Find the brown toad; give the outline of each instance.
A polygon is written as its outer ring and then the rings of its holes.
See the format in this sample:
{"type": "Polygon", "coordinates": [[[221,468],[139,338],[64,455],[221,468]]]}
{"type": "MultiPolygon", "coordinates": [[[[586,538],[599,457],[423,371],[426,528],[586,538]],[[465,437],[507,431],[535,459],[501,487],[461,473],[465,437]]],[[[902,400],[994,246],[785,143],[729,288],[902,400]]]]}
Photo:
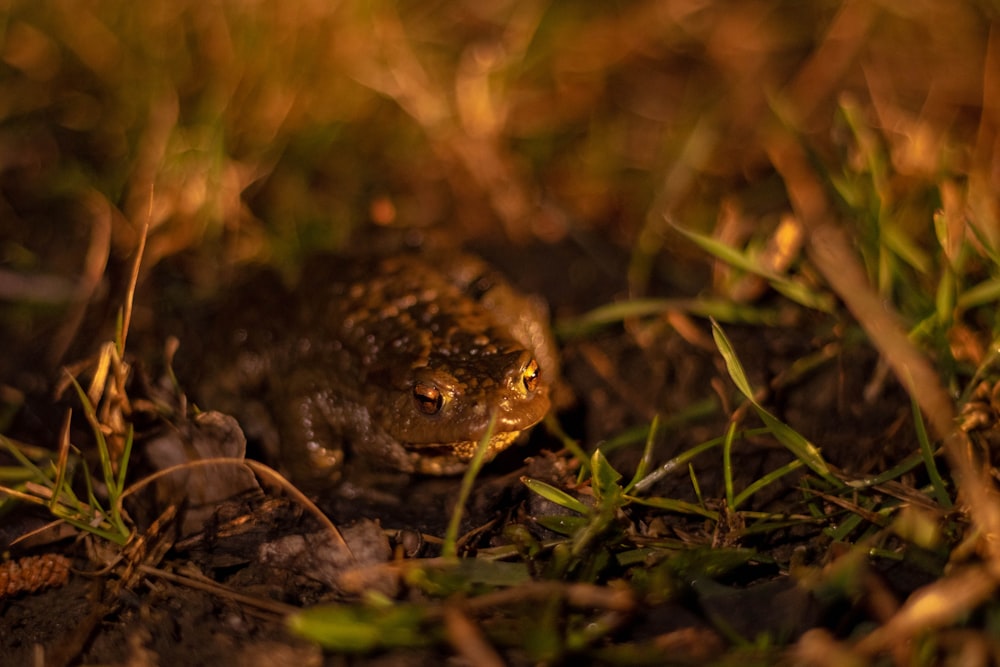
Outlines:
{"type": "Polygon", "coordinates": [[[497,419],[485,458],[488,462],[544,417],[550,406],[550,381],[558,372],[544,307],[538,300],[520,294],[482,261],[469,255],[429,256],[408,254],[380,259],[357,259],[334,256],[318,257],[304,267],[298,285],[288,290],[275,279],[253,281],[226,298],[230,305],[218,313],[211,330],[222,331],[220,360],[206,361],[201,396],[207,406],[231,410],[268,451],[278,451],[281,463],[295,478],[315,480],[336,476],[346,451],[382,467],[433,475],[461,473],[468,465],[494,414],[497,419]]]}

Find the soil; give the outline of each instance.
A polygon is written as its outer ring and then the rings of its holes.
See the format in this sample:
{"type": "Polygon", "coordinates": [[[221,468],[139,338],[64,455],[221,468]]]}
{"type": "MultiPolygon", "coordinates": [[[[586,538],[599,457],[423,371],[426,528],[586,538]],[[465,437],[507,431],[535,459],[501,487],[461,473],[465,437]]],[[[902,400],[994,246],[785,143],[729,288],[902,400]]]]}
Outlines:
{"type": "MultiPolygon", "coordinates": [[[[0,598],[0,664],[240,665],[443,664],[457,651],[453,641],[436,641],[430,646],[345,655],[323,649],[289,631],[284,617],[290,609],[374,593],[411,600],[428,598],[384,563],[436,557],[459,494],[459,478],[357,477],[348,468],[342,485],[314,498],[348,541],[356,560],[345,563],[339,543],[299,499],[267,478],[246,487],[238,498],[215,503],[198,515],[185,501],[172,505],[170,493],[153,486],[131,497],[126,507],[142,538],[121,552],[84,533],[58,539],[44,536],[7,546],[43,520],[36,511],[25,509],[4,516],[2,536],[12,557],[55,552],[72,557],[74,568],[65,585],[0,598]]],[[[698,443],[724,434],[737,397],[705,321],[686,319],[689,330],[663,318],[609,327],[562,344],[563,375],[570,399],[558,415],[561,426],[587,450],[659,415],[669,417],[710,400],[721,407],[662,430],[652,456],[656,465],[698,443]]],[[[782,327],[725,326],[754,386],[765,389],[761,401],[779,417],[820,446],[826,459],[841,469],[858,474],[884,469],[906,453],[903,443],[912,443],[909,401],[892,379],[881,380],[876,355],[864,343],[848,343],[837,331],[800,315],[782,327]],[[797,360],[824,350],[825,357],[808,372],[790,379],[787,372],[797,360]]],[[[642,527],[646,538],[662,536],[713,546],[753,547],[758,555],[716,581],[698,580],[685,595],[658,600],[647,598],[622,620],[614,636],[619,645],[644,645],[656,638],[686,632],[691,641],[674,649],[678,657],[696,662],[718,654],[726,643],[717,630],[721,621],[746,638],[766,633],[788,640],[815,626],[840,631],[859,612],[825,606],[786,575],[794,557],[818,563],[831,545],[819,530],[792,528],[743,537],[735,524],[730,537],[699,520],[635,507],[629,525],[642,527]]],[[[543,540],[555,535],[534,521],[559,509],[528,490],[520,479],[526,475],[564,489],[574,486],[577,465],[549,430],[538,426],[527,444],[507,452],[481,473],[464,513],[459,553],[470,555],[510,543],[518,527],[543,540]]],[[[545,247],[514,252],[482,252],[526,287],[547,296],[558,321],[623,295],[624,253],[609,273],[594,267],[578,249],[545,247]],[[562,279],[570,266],[582,267],[575,282],[562,279]]],[[[748,437],[733,450],[737,489],[793,459],[773,438],[748,437]]],[[[12,434],[25,441],[54,447],[61,408],[29,392],[12,434]]],[[[796,475],[753,496],[751,508],[792,515],[802,511],[796,475]]],[[[716,506],[725,495],[718,448],[692,460],[702,496],[716,506]]],[[[696,501],[687,466],[660,480],[651,494],[696,501]]],[[[165,433],[184,433],[191,423],[150,418],[138,424],[137,451],[165,433]]],[[[641,455],[641,442],[611,454],[612,464],[629,478],[641,455]]],[[[899,589],[912,590],[921,579],[898,571],[889,578],[899,589]]],[[[515,647],[503,654],[512,665],[533,662],[515,647]]],[[[478,619],[486,625],[501,623],[503,614],[491,611],[478,619]]],[[[606,662],[628,661],[625,654],[605,653],[606,662]]],[[[742,426],[758,426],[756,418],[746,415],[742,426]]]]}

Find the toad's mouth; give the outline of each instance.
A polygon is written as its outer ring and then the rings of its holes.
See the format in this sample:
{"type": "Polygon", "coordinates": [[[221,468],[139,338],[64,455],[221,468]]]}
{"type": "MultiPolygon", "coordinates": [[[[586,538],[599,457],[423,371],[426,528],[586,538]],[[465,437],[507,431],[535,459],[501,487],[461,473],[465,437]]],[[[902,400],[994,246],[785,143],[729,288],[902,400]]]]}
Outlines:
{"type": "MultiPolygon", "coordinates": [[[[467,469],[480,444],[480,440],[471,440],[451,443],[402,443],[408,452],[415,472],[430,475],[446,475],[460,473],[467,469]]],[[[486,446],[486,450],[483,457],[483,463],[490,461],[516,441],[523,431],[517,430],[493,434],[486,446]]]]}

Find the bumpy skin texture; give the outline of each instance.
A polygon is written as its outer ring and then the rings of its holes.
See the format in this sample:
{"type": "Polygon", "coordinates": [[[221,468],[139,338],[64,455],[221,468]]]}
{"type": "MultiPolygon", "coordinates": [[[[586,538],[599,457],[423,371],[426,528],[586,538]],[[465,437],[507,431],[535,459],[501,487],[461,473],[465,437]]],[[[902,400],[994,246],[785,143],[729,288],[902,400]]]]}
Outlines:
{"type": "Polygon", "coordinates": [[[204,367],[202,393],[207,406],[231,410],[268,449],[278,441],[282,465],[296,478],[315,479],[335,477],[341,466],[346,444],[354,457],[365,457],[376,466],[426,474],[451,474],[465,470],[494,413],[497,419],[486,456],[488,461],[544,417],[550,406],[549,382],[558,373],[543,304],[516,291],[482,261],[467,255],[429,257],[415,254],[378,259],[317,258],[304,268],[298,285],[287,291],[274,277],[255,280],[228,297],[230,308],[220,311],[213,329],[221,332],[222,361],[204,367]]]}

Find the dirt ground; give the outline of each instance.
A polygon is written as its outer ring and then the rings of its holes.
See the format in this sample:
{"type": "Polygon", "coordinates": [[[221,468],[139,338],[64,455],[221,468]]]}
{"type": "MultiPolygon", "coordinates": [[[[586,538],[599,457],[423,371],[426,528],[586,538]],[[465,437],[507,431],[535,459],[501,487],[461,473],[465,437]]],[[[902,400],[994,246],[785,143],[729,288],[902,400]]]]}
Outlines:
{"type": "MultiPolygon", "coordinates": [[[[71,557],[74,568],[65,586],[5,597],[1,602],[0,663],[5,664],[235,664],[441,664],[454,650],[445,639],[428,646],[387,649],[347,659],[290,633],[284,617],[293,609],[328,601],[356,600],[361,592],[379,590],[393,597],[430,600],[387,563],[435,561],[459,492],[460,479],[354,474],[349,465],[341,484],[315,495],[316,503],[345,535],[357,561],[348,565],[317,518],[269,479],[235,499],[195,509],[190,488],[220,484],[219,477],[192,478],[178,491],[153,487],[131,498],[126,506],[142,537],[121,553],[82,534],[29,548],[14,546],[14,555],[56,551],[71,557]]],[[[802,527],[744,536],[734,524],[729,536],[696,519],[634,507],[622,526],[637,541],[668,536],[692,543],[754,549],[754,557],[717,580],[695,584],[685,595],[634,605],[619,622],[615,641],[628,645],[683,631],[698,639],[680,649],[690,662],[718,655],[724,643],[717,630],[719,618],[745,637],[768,635],[789,641],[808,629],[852,618],[796,585],[786,574],[792,561],[821,559],[831,542],[819,529],[802,527]]],[[[771,387],[763,401],[796,430],[822,444],[828,461],[857,474],[879,469],[897,456],[892,444],[910,442],[908,401],[892,380],[871,388],[877,358],[867,346],[841,344],[819,366],[790,383],[778,380],[792,362],[837,340],[820,340],[811,321],[766,329],[733,326],[729,333],[755,387],[771,387]]],[[[589,448],[661,414],[680,414],[701,401],[731,399],[733,389],[719,355],[706,345],[707,325],[694,321],[696,336],[661,321],[630,329],[618,326],[562,344],[563,381],[573,397],[557,415],[562,428],[589,448]]],[[[572,488],[577,465],[547,428],[539,426],[527,443],[509,450],[480,474],[462,520],[461,554],[469,556],[512,543],[513,526],[542,540],[556,536],[535,520],[561,509],[530,492],[520,480],[525,476],[572,488]]],[[[528,262],[534,271],[518,274],[523,285],[547,296],[555,313],[582,312],[610,298],[619,287],[596,273],[593,284],[581,283],[575,293],[565,293],[561,267],[583,259],[570,248],[536,250],[547,262],[528,262]]],[[[661,435],[652,453],[658,463],[726,430],[726,412],[715,409],[661,435]]],[[[792,458],[770,438],[748,438],[732,452],[738,489],[792,458]]],[[[755,495],[752,509],[791,516],[802,511],[796,476],[755,495]]],[[[205,425],[146,415],[137,431],[137,462],[151,441],[205,425]]],[[[694,458],[703,497],[716,504],[725,494],[717,450],[694,458]]],[[[695,501],[687,469],[659,481],[657,495],[695,501]]],[[[13,512],[3,519],[8,542],[42,522],[38,512],[13,512]]],[[[633,470],[641,448],[630,446],[610,456],[618,470],[633,470]]],[[[481,623],[500,623],[504,614],[533,612],[522,606],[483,612],[481,623]]],[[[498,249],[492,261],[506,269],[521,266],[528,250],[511,257],[498,249]]],[[[903,594],[923,581],[917,572],[892,574],[903,594]]],[[[504,657],[514,665],[533,662],[513,648],[504,657]]],[[[613,581],[615,569],[603,569],[593,582],[613,581]]],[[[207,429],[202,437],[225,439],[225,429],[207,429]]],[[[148,361],[139,373],[150,373],[156,361],[148,361]]]]}

